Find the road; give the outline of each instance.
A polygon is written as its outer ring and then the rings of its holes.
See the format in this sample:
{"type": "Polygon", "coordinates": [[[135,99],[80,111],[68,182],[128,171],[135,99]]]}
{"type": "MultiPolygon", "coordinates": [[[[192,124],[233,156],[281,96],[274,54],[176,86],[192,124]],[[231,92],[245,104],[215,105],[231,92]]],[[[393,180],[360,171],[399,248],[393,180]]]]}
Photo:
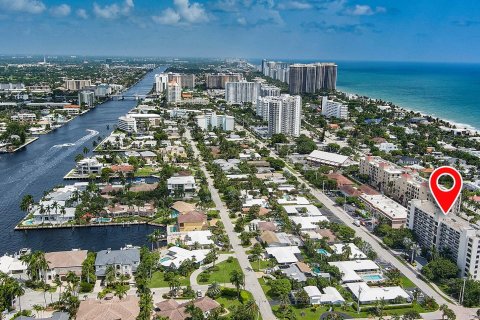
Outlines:
{"type": "Polygon", "coordinates": [[[195,157],[200,160],[200,167],[207,179],[209,190],[216,207],[220,212],[220,216],[236,257],[245,275],[245,290],[250,291],[259,308],[259,310],[263,320],[271,320],[276,319],[268,302],[265,294],[258,281],[257,275],[253,270],[247,255],[236,232],[234,231],[234,227],[228,213],[228,211],[221,199],[218,192],[213,185],[213,181],[205,166],[205,162],[201,159],[199,151],[191,136],[190,130],[187,130],[185,134],[186,138],[190,141],[195,157]]]}
{"type": "MultiPolygon", "coordinates": [[[[464,307],[451,303],[426,283],[417,277],[418,272],[405,265],[396,258],[393,253],[383,247],[375,237],[362,227],[356,227],[353,223],[354,219],[341,208],[337,206],[334,202],[318,189],[314,188],[297,172],[293,169],[289,168],[285,168],[303,184],[306,185],[311,194],[346,225],[355,230],[357,235],[364,241],[368,242],[377,253],[378,257],[390,263],[399,270],[427,295],[433,298],[440,305],[445,304],[454,311],[458,319],[477,319],[476,314],[477,309],[464,307]]],[[[442,319],[442,313],[438,311],[433,313],[423,314],[424,319],[434,320],[435,319],[442,319]]],[[[257,142],[260,147],[268,147],[247,130],[246,130],[257,142]]],[[[270,151],[270,157],[279,158],[276,154],[270,151]]],[[[237,126],[237,130],[241,126],[237,126]]]]}

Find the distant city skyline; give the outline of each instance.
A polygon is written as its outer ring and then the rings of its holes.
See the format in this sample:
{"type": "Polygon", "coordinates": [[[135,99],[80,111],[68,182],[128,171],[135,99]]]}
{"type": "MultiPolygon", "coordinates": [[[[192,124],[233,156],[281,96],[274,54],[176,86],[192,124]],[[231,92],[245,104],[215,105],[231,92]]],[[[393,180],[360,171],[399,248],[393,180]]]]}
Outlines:
{"type": "Polygon", "coordinates": [[[443,0],[431,1],[425,0],[400,2],[391,0],[214,0],[210,1],[194,0],[165,0],[161,1],[133,0],[83,1],[45,0],[0,0],[0,34],[3,43],[0,54],[17,54],[133,56],[218,57],[275,58],[305,60],[332,60],[468,62],[480,62],[480,58],[477,53],[480,46],[480,3],[473,1],[454,2],[443,0]]]}

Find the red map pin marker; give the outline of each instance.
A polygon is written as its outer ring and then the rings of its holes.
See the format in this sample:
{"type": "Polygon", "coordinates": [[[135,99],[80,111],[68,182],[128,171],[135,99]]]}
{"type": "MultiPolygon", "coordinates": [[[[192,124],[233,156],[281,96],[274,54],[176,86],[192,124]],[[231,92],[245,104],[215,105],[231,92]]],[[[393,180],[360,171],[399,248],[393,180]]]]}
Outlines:
{"type": "Polygon", "coordinates": [[[449,166],[443,166],[434,170],[431,175],[429,181],[429,186],[432,193],[438,205],[444,214],[448,214],[460,194],[463,185],[463,181],[462,177],[458,171],[454,168],[449,166]],[[453,182],[453,187],[448,190],[440,187],[439,182],[439,178],[444,175],[452,176],[453,182]]]}

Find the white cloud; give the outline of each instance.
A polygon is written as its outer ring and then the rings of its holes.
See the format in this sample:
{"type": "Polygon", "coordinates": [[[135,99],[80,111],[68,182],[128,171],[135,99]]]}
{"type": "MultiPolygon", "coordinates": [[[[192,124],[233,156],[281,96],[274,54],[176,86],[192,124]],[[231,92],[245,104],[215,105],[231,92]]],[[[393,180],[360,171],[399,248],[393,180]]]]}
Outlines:
{"type": "Polygon", "coordinates": [[[157,16],[153,16],[152,19],[156,22],[160,24],[171,25],[177,24],[179,22],[181,18],[179,14],[174,10],[170,8],[168,8],[162,12],[161,15],[157,16]]]}
{"type": "Polygon", "coordinates": [[[245,17],[241,17],[237,19],[238,24],[242,25],[243,26],[247,25],[247,21],[246,21],[245,17]]]}
{"type": "Polygon", "coordinates": [[[189,0],[174,0],[174,4],[175,8],[168,8],[163,11],[160,15],[151,17],[154,21],[160,24],[172,25],[183,24],[192,24],[205,22],[209,21],[207,13],[201,4],[196,2],[190,3],[189,0]]]}
{"type": "Polygon", "coordinates": [[[88,19],[88,15],[86,10],[84,9],[79,9],[76,11],[76,15],[80,18],[84,19],[88,19]]]}
{"type": "Polygon", "coordinates": [[[61,5],[53,7],[50,9],[50,13],[54,16],[59,17],[63,17],[68,16],[71,12],[71,8],[69,5],[65,4],[61,4],[61,5]]]}
{"type": "Polygon", "coordinates": [[[174,0],[174,3],[180,16],[188,22],[191,23],[197,23],[209,21],[207,15],[202,5],[198,3],[194,3],[190,4],[188,0],[174,0]]]}
{"type": "Polygon", "coordinates": [[[279,4],[278,7],[281,10],[289,10],[287,9],[294,10],[305,10],[313,8],[311,4],[307,2],[295,1],[287,1],[289,2],[284,2],[279,4]]]}
{"type": "Polygon", "coordinates": [[[41,1],[37,0],[0,0],[0,8],[9,11],[24,12],[28,13],[37,14],[42,13],[46,8],[45,4],[41,1]]]}
{"type": "Polygon", "coordinates": [[[96,3],[93,4],[93,11],[96,16],[101,18],[108,19],[115,19],[121,16],[127,16],[134,7],[133,0],[125,0],[123,4],[114,3],[109,5],[101,6],[96,3]]]}
{"type": "Polygon", "coordinates": [[[351,15],[360,16],[368,16],[373,15],[379,13],[385,13],[386,9],[383,7],[377,7],[373,8],[368,5],[358,5],[358,4],[351,8],[347,9],[347,13],[351,15]]]}

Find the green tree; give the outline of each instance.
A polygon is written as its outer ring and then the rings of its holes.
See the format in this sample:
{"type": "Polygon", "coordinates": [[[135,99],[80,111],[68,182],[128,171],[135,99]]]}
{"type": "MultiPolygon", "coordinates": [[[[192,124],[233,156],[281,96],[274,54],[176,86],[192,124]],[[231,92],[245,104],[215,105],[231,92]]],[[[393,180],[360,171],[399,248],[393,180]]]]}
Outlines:
{"type": "Polygon", "coordinates": [[[230,281],[235,287],[237,291],[238,298],[240,299],[240,289],[244,284],[244,276],[242,272],[238,270],[234,269],[230,274],[230,281]]]}

